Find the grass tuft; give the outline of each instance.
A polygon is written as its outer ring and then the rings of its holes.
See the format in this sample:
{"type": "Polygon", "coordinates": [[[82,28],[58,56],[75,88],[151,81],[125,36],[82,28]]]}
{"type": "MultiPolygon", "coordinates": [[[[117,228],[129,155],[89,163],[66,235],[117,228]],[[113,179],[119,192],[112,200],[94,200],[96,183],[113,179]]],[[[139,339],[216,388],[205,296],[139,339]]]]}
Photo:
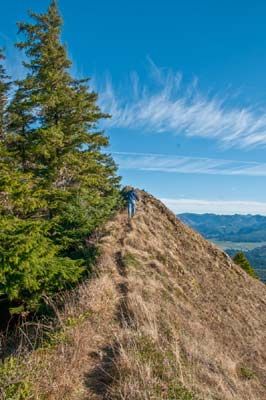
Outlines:
{"type": "Polygon", "coordinates": [[[130,267],[134,267],[136,268],[140,266],[140,262],[139,261],[136,257],[136,256],[131,253],[127,252],[123,257],[122,261],[123,261],[124,266],[130,268],[130,267]]]}
{"type": "Polygon", "coordinates": [[[254,379],[256,376],[255,372],[253,371],[249,368],[245,366],[242,366],[240,369],[240,375],[243,379],[248,380],[254,379]]]}

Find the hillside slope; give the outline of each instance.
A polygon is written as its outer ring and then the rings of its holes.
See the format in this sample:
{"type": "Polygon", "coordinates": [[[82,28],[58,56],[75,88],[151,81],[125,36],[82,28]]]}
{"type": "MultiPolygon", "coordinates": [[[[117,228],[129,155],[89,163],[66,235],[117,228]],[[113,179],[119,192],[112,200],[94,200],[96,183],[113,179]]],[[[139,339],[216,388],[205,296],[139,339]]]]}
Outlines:
{"type": "Polygon", "coordinates": [[[72,323],[67,330],[67,339],[52,352],[37,353],[34,359],[42,359],[43,366],[41,377],[37,379],[36,393],[42,393],[46,399],[73,399],[182,400],[204,399],[227,400],[266,400],[266,286],[250,277],[232,262],[228,256],[178,220],[163,204],[144,192],[140,192],[141,199],[137,214],[129,226],[125,212],[119,213],[106,227],[106,233],[98,240],[102,255],[99,261],[99,272],[90,283],[82,286],[75,302],[71,301],[66,306],[64,317],[68,322],[76,318],[80,323],[72,323]]]}

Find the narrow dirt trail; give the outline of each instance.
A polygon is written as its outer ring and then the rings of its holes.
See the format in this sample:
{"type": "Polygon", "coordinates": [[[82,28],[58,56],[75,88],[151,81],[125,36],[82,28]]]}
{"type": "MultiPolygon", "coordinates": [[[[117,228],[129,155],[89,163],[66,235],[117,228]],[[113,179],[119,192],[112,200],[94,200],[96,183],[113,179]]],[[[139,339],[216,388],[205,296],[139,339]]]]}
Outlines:
{"type": "MultiPolygon", "coordinates": [[[[126,211],[124,211],[106,226],[106,231],[110,233],[103,237],[100,243],[102,254],[100,263],[102,268],[101,275],[102,280],[107,273],[108,278],[112,280],[117,294],[115,306],[113,312],[112,324],[110,327],[111,334],[106,337],[104,345],[101,342],[101,347],[95,349],[88,363],[88,369],[85,382],[86,390],[86,396],[81,398],[88,400],[104,400],[111,399],[109,389],[117,372],[115,367],[119,354],[119,346],[116,341],[116,337],[121,335],[122,330],[130,328],[133,322],[133,317],[130,312],[128,305],[128,283],[126,266],[123,261],[123,253],[124,245],[129,233],[132,231],[134,222],[129,222],[126,211]],[[110,262],[106,266],[106,258],[110,262]],[[112,263],[112,268],[109,267],[112,263]]],[[[105,325],[102,333],[109,329],[105,325]]]]}

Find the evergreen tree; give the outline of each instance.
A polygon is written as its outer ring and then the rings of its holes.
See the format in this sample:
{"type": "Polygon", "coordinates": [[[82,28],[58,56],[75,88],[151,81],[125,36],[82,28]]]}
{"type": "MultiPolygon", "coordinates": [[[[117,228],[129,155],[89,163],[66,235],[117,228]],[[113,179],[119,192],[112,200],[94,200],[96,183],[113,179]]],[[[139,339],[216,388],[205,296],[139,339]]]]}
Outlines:
{"type": "Polygon", "coordinates": [[[90,268],[91,251],[86,248],[85,238],[109,217],[117,205],[119,197],[119,179],[116,175],[116,167],[111,157],[102,151],[108,144],[108,138],[97,127],[98,119],[108,117],[97,107],[97,94],[89,90],[87,80],[78,80],[71,77],[70,70],[71,64],[67,57],[66,51],[60,40],[62,21],[57,8],[56,1],[52,1],[47,13],[41,14],[30,13],[34,23],[19,23],[19,30],[24,39],[17,46],[26,52],[27,60],[24,64],[27,70],[26,78],[16,82],[17,89],[8,109],[8,130],[4,142],[4,148],[7,155],[4,165],[12,172],[9,176],[0,174],[1,192],[5,193],[6,203],[2,198],[0,204],[3,226],[0,239],[0,262],[3,267],[0,273],[0,293],[4,294],[15,304],[21,303],[28,307],[35,307],[44,293],[49,294],[77,281],[86,269],[90,268]]]}
{"type": "Polygon", "coordinates": [[[249,274],[251,276],[254,278],[258,278],[257,274],[251,266],[244,253],[242,252],[237,252],[233,258],[233,261],[249,274]]]}
{"type": "Polygon", "coordinates": [[[3,186],[1,184],[3,183],[4,177],[8,175],[9,171],[9,167],[5,163],[7,154],[4,142],[6,134],[7,122],[7,104],[8,92],[10,88],[11,83],[9,82],[9,78],[6,73],[5,69],[3,65],[3,61],[6,60],[2,49],[0,49],[0,199],[6,199],[6,196],[3,190],[3,186]]]}
{"type": "Polygon", "coordinates": [[[0,140],[3,139],[5,133],[6,125],[7,121],[6,116],[7,98],[10,87],[9,77],[6,74],[6,72],[2,62],[5,58],[2,49],[0,49],[0,140]]]}
{"type": "Polygon", "coordinates": [[[25,50],[29,60],[25,65],[28,70],[27,78],[18,83],[18,93],[10,107],[11,117],[11,128],[15,128],[15,134],[13,144],[13,149],[17,156],[23,163],[27,170],[32,172],[39,180],[45,192],[44,196],[47,201],[46,217],[53,220],[53,237],[58,239],[61,243],[64,239],[66,251],[75,250],[82,245],[84,236],[88,234],[109,215],[117,200],[118,179],[115,174],[116,168],[112,159],[101,151],[103,147],[108,146],[108,140],[102,133],[95,130],[98,120],[107,116],[102,113],[97,105],[97,94],[88,90],[87,80],[77,80],[72,78],[69,72],[71,64],[67,57],[65,47],[61,44],[60,37],[62,22],[55,1],[52,1],[47,13],[39,15],[32,13],[35,24],[25,23],[19,23],[20,32],[24,35],[25,40],[19,43],[18,47],[25,50]],[[22,141],[23,147],[19,146],[22,141]]]}
{"type": "Polygon", "coordinates": [[[12,174],[12,169],[10,172],[10,164],[7,162],[8,158],[8,154],[6,146],[7,124],[7,103],[8,93],[11,84],[8,80],[9,78],[6,73],[3,63],[5,57],[2,49],[0,49],[0,211],[2,212],[4,208],[9,209],[9,201],[8,194],[5,189],[7,188],[7,183],[9,179],[10,174],[12,174]]]}

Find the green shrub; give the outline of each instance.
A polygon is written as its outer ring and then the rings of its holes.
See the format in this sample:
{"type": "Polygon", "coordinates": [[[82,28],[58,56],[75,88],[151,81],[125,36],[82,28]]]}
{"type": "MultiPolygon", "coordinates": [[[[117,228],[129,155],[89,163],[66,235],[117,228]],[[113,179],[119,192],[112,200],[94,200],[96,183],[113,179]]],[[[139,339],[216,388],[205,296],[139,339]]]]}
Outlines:
{"type": "Polygon", "coordinates": [[[0,395],[1,399],[6,400],[27,400],[34,399],[32,391],[32,386],[28,378],[28,374],[27,367],[19,358],[10,357],[0,364],[0,395]]]}

